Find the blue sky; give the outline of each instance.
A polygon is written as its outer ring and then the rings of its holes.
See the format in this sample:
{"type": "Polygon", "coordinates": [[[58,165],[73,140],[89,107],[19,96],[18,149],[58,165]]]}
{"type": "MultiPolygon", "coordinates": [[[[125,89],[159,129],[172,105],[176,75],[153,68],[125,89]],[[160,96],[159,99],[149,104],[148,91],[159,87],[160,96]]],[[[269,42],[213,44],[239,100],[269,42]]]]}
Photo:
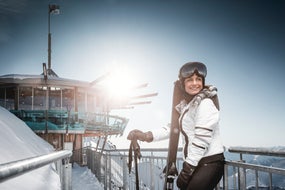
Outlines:
{"type": "Polygon", "coordinates": [[[285,66],[285,28],[284,24],[285,16],[285,1],[250,0],[236,1],[198,1],[149,0],[145,1],[135,0],[107,0],[103,1],[87,0],[83,1],[69,0],[45,1],[29,0],[0,0],[0,75],[11,74],[40,74],[42,70],[42,63],[47,61],[47,33],[48,3],[54,3],[60,6],[61,14],[51,16],[52,50],[52,68],[61,77],[88,81],[92,81],[108,71],[124,67],[131,72],[132,80],[145,82],[149,83],[148,91],[159,93],[157,97],[152,98],[152,104],[140,106],[128,113],[120,113],[128,115],[131,119],[125,133],[134,128],[145,130],[157,128],[167,124],[170,120],[170,109],[173,83],[177,78],[178,71],[181,65],[189,61],[200,61],[205,63],[208,68],[207,84],[212,84],[218,87],[221,107],[221,132],[225,146],[270,146],[285,145],[283,134],[285,134],[285,91],[283,87],[285,66]]]}

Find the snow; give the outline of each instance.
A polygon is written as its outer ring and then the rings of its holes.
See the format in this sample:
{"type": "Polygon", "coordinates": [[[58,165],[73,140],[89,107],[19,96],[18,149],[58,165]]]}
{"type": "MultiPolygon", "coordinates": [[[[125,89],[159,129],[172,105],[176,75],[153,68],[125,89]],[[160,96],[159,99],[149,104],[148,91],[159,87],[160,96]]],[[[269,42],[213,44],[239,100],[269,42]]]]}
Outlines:
{"type": "Polygon", "coordinates": [[[100,184],[98,180],[95,176],[91,171],[91,170],[86,167],[88,166],[80,167],[78,164],[74,163],[72,171],[72,190],[83,190],[81,189],[88,190],[94,190],[94,189],[98,190],[102,190],[104,189],[103,185],[100,184]]]}
{"type": "Polygon", "coordinates": [[[39,78],[39,76],[41,76],[43,79],[43,75],[27,75],[15,74],[6,74],[8,75],[4,75],[0,76],[0,78],[10,78],[22,80],[30,78],[39,78]]]}
{"type": "MultiPolygon", "coordinates": [[[[52,146],[41,138],[36,135],[26,124],[11,113],[5,109],[0,106],[0,148],[1,152],[0,157],[0,164],[2,164],[31,157],[47,154],[53,152],[54,150],[52,146]]],[[[17,190],[19,189],[24,190],[61,190],[61,185],[59,177],[55,170],[54,164],[50,164],[27,173],[0,183],[0,190],[17,190]]],[[[74,190],[78,189],[83,189],[87,190],[92,189],[103,189],[95,177],[90,170],[85,167],[80,167],[74,163],[73,174],[72,172],[73,180],[74,190]]]]}

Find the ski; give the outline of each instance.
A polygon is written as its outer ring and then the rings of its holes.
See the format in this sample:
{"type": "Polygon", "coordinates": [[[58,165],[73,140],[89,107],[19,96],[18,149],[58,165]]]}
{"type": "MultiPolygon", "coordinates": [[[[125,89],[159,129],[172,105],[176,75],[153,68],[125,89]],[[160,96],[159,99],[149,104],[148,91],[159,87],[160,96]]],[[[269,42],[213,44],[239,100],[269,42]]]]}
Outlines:
{"type": "Polygon", "coordinates": [[[172,105],[171,122],[170,131],[170,135],[168,151],[167,162],[165,173],[165,177],[164,190],[173,190],[174,188],[174,180],[178,173],[176,165],[176,161],[178,148],[180,129],[179,128],[179,114],[175,107],[183,98],[183,93],[182,93],[180,85],[181,85],[179,81],[176,81],[174,84],[173,94],[172,105]]]}

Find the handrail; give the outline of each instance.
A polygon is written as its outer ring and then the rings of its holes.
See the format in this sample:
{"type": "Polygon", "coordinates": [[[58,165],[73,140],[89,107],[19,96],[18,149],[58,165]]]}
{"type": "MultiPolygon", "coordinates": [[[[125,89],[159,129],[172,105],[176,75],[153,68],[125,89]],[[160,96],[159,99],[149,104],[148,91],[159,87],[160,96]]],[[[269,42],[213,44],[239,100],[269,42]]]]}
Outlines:
{"type": "Polygon", "coordinates": [[[61,150],[63,151],[59,151],[44,155],[24,159],[16,161],[13,161],[8,163],[0,164],[0,182],[10,179],[23,174],[25,173],[41,167],[56,161],[60,159],[65,159],[71,156],[72,152],[68,150],[61,150]]]}
{"type": "Polygon", "coordinates": [[[272,156],[281,157],[285,157],[285,151],[283,150],[274,149],[270,148],[254,147],[230,147],[228,150],[229,152],[243,154],[259,155],[272,156]]]}
{"type": "Polygon", "coordinates": [[[284,175],[285,177],[285,169],[282,168],[270,167],[260,165],[245,163],[240,162],[236,161],[228,161],[225,163],[232,166],[239,167],[248,169],[257,170],[258,168],[258,171],[272,173],[280,175],[284,175]]]}
{"type": "MultiPolygon", "coordinates": [[[[143,152],[167,152],[168,150],[168,148],[141,148],[139,149],[143,152]]],[[[125,149],[126,148],[122,149],[116,149],[115,151],[119,152],[128,152],[129,150],[130,149],[125,149]]],[[[105,149],[103,149],[103,151],[108,152],[115,152],[113,151],[115,150],[109,149],[111,150],[105,149]]],[[[182,151],[182,147],[178,147],[178,152],[181,151],[182,151]]],[[[99,147],[98,150],[102,151],[101,147],[100,149],[99,147]]],[[[92,147],[85,147],[87,148],[91,148],[92,150],[92,147]]]]}

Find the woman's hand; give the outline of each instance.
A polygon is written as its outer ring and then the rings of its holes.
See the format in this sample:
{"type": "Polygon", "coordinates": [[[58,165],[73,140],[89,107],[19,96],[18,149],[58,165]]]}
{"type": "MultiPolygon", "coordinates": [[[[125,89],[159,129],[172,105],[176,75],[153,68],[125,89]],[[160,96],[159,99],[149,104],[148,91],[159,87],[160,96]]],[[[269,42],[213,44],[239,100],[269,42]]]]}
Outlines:
{"type": "Polygon", "coordinates": [[[195,169],[195,167],[191,165],[184,161],[183,163],[183,167],[177,179],[176,184],[177,182],[177,187],[181,189],[186,189],[189,182],[195,169]]]}
{"type": "Polygon", "coordinates": [[[127,137],[128,140],[138,140],[142,141],[151,142],[153,141],[153,136],[152,132],[149,131],[144,133],[145,132],[143,132],[139,130],[135,129],[135,130],[130,131],[127,137]]]}

